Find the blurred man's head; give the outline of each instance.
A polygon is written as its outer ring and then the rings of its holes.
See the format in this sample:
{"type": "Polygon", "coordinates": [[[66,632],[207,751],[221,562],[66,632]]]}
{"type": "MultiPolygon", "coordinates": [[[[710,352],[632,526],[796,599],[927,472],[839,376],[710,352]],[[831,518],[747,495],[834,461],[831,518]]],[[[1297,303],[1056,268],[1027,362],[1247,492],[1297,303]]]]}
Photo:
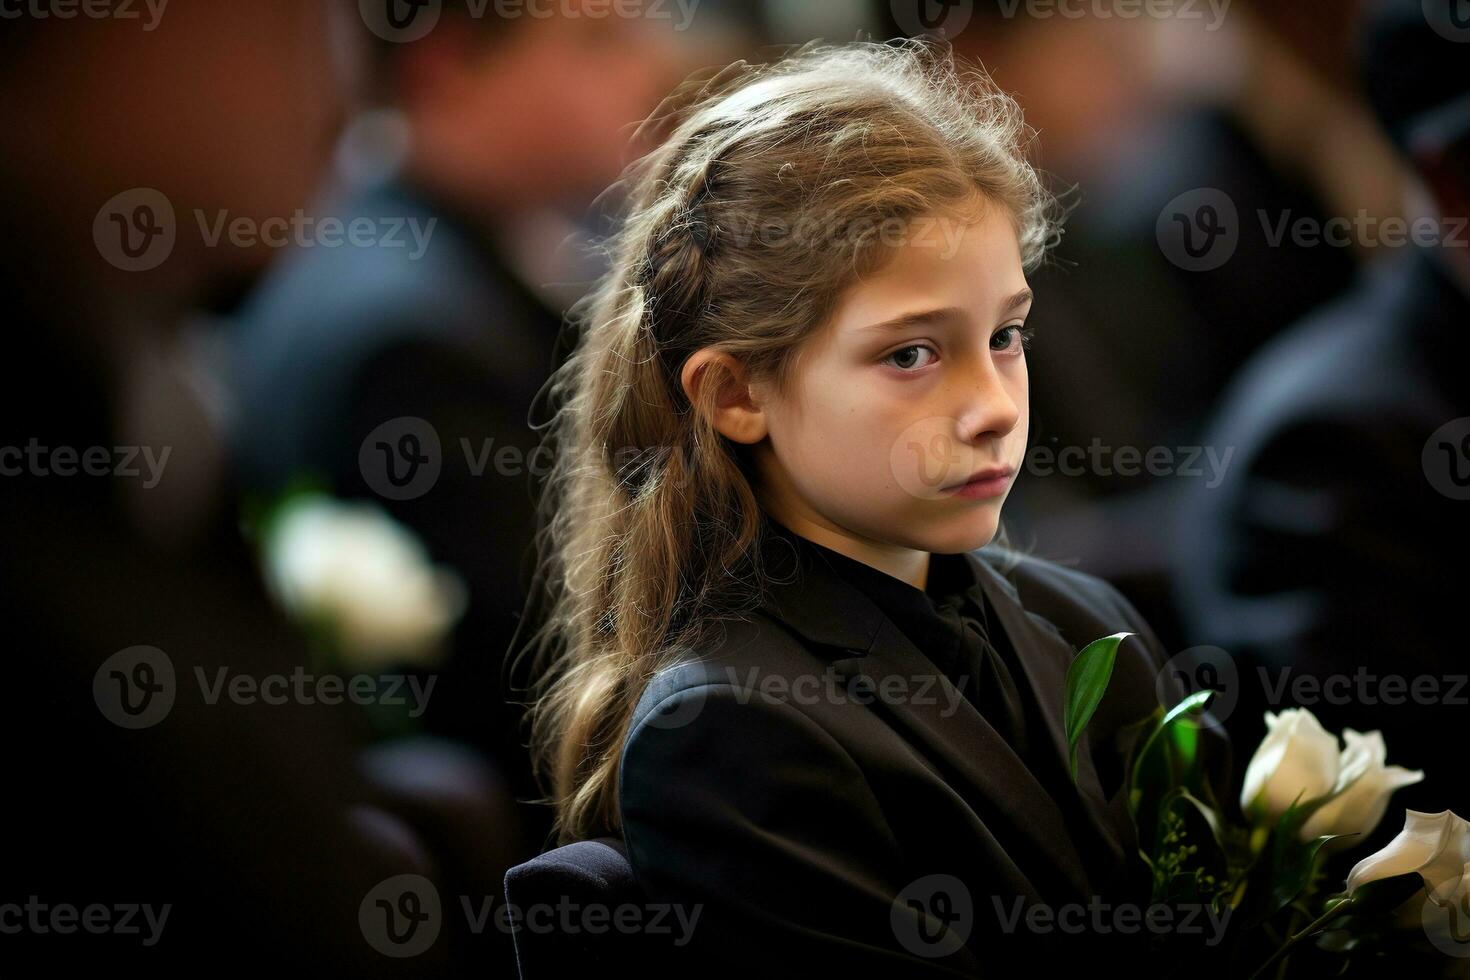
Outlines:
{"type": "Polygon", "coordinates": [[[404,111],[412,134],[411,166],[417,177],[467,208],[490,212],[586,201],[615,179],[630,155],[629,136],[682,72],[677,61],[693,36],[675,4],[608,3],[604,0],[565,0],[504,4],[449,0],[434,26],[421,37],[407,42],[380,41],[377,60],[379,97],[404,111]]]}
{"type": "Polygon", "coordinates": [[[353,61],[340,0],[252,0],[248,3],[170,3],[154,21],[115,17],[30,17],[5,23],[12,36],[0,69],[6,92],[0,119],[7,146],[0,162],[1,193],[6,197],[7,251],[63,278],[73,295],[58,293],[56,301],[99,302],[91,293],[113,294],[112,305],[126,304],[131,318],[160,322],[204,297],[211,289],[257,270],[273,252],[202,235],[197,215],[261,222],[288,217],[306,202],[329,156],[344,110],[353,61]],[[118,269],[94,239],[94,226],[106,202],[139,189],[157,191],[171,208],[176,240],[167,258],[144,272],[118,269]]]}

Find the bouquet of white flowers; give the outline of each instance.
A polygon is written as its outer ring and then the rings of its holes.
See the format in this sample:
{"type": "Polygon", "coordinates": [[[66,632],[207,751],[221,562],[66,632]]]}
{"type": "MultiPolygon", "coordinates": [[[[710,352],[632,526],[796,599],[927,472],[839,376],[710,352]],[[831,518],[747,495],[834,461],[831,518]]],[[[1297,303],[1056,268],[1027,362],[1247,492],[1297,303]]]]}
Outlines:
{"type": "MultiPolygon", "coordinates": [[[[1231,820],[1206,772],[1201,750],[1203,725],[1219,726],[1206,712],[1214,691],[1202,690],[1145,720],[1130,762],[1128,808],[1152,882],[1154,903],[1204,905],[1229,926],[1207,949],[1196,937],[1162,932],[1152,940],[1161,975],[1228,978],[1365,977],[1413,969],[1421,975],[1466,976],[1470,963],[1470,823],[1451,812],[1406,811],[1405,830],[1383,849],[1356,862],[1339,888],[1325,866],[1367,836],[1382,820],[1394,791],[1422,780],[1425,774],[1389,764],[1382,733],[1345,730],[1341,743],[1309,710],[1297,708],[1266,714],[1268,733],[1249,762],[1239,800],[1241,818],[1231,820]]],[[[1076,657],[1068,674],[1066,724],[1075,759],[1081,734],[1100,703],[1112,674],[1119,644],[1130,634],[1121,633],[1089,643],[1076,657]]]]}

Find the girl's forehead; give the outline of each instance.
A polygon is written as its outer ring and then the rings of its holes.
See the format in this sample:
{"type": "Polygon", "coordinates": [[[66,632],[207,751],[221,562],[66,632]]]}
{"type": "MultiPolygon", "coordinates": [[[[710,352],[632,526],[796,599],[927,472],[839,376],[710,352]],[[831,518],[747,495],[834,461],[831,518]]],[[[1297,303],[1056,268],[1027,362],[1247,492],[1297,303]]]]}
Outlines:
{"type": "Polygon", "coordinates": [[[838,317],[891,316],[893,304],[936,304],[945,297],[971,305],[993,297],[998,302],[1027,288],[1015,226],[1001,208],[993,208],[977,221],[965,221],[937,215],[929,226],[915,226],[914,236],[897,247],[876,267],[858,277],[841,292],[833,312],[838,317]]]}

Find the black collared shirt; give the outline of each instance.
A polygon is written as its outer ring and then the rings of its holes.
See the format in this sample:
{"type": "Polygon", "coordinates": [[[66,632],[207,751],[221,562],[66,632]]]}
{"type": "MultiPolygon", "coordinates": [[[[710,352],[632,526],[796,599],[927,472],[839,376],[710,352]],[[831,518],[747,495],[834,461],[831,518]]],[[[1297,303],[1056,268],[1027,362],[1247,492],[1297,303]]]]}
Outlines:
{"type": "Polygon", "coordinates": [[[768,519],[769,532],[791,542],[802,558],[802,567],[830,569],[867,596],[949,679],[1023,760],[1028,758],[1032,737],[1020,687],[1027,683],[1008,639],[997,621],[992,629],[984,593],[965,554],[932,554],[926,584],[922,590],[886,572],[795,534],[773,519],[768,519]]]}

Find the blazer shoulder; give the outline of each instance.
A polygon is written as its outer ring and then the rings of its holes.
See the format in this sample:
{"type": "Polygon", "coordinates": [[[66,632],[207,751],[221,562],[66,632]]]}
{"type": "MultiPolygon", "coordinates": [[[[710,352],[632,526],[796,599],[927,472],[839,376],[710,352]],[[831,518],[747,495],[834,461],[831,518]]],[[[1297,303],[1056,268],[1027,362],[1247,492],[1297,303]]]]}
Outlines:
{"type": "Polygon", "coordinates": [[[657,671],[648,682],[635,708],[629,728],[630,734],[652,712],[676,695],[721,686],[747,688],[755,680],[775,676],[789,679],[821,672],[828,663],[804,642],[762,611],[756,610],[738,618],[721,619],[712,624],[709,635],[699,650],[682,650],[673,663],[657,671]]]}

